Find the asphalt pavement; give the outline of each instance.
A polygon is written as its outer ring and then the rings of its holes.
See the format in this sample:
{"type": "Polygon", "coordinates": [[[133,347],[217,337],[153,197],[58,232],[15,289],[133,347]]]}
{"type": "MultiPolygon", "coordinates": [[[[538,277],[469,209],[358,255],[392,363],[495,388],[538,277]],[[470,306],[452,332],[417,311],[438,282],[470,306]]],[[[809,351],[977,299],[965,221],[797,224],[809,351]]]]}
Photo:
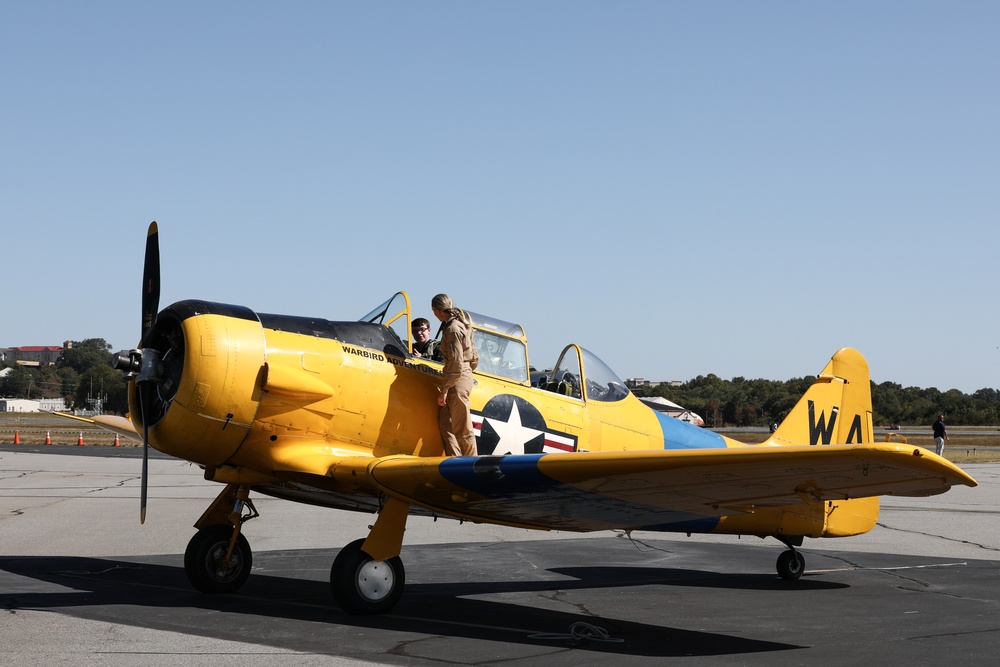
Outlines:
{"type": "Polygon", "coordinates": [[[374,516],[327,510],[264,497],[254,498],[261,515],[243,529],[254,550],[254,571],[238,595],[206,596],[192,590],[183,572],[183,553],[195,522],[222,487],[204,480],[197,466],[157,455],[150,462],[149,508],[145,525],[139,525],[139,463],[134,449],[103,447],[0,447],[0,666],[231,665],[514,665],[661,664],[666,660],[698,665],[899,665],[991,662],[1000,651],[1000,464],[978,464],[966,468],[981,484],[930,498],[885,498],[879,525],[864,537],[805,541],[806,574],[796,582],[784,582],[775,573],[774,561],[783,548],[776,540],[639,533],[566,534],[411,518],[402,553],[408,586],[394,612],[378,617],[349,617],[334,604],[329,589],[329,569],[340,547],[366,534],[374,516]]]}

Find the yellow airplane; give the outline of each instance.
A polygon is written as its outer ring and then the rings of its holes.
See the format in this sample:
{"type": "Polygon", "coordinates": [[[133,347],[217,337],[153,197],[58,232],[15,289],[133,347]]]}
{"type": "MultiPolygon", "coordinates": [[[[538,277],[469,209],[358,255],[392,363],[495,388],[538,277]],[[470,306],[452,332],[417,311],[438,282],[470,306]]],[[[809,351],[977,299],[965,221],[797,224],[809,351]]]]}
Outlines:
{"type": "Polygon", "coordinates": [[[932,496],[957,485],[976,486],[975,480],[952,463],[920,447],[874,442],[868,363],[855,349],[839,349],[767,443],[747,445],[660,414],[642,404],[599,358],[577,345],[567,345],[550,373],[532,385],[525,332],[517,325],[467,311],[481,359],[471,397],[479,456],[444,458],[437,420],[436,389],[443,365],[411,354],[409,297],[401,291],[356,322],[264,314],[239,306],[193,300],[180,301],[159,312],[159,235],[154,221],[147,232],[140,346],[118,355],[116,364],[130,382],[130,425],[115,417],[94,420],[144,441],[140,519],[145,517],[148,447],[195,463],[224,488],[197,522],[183,561],[192,586],[205,593],[235,592],[251,571],[252,551],[240,528],[257,515],[250,492],[327,507],[378,514],[368,535],[345,546],[332,564],[331,585],[335,601],[347,612],[365,614],[389,612],[403,593],[405,573],[400,554],[408,515],[438,516],[533,529],[587,532],[612,529],[770,536],[787,545],[776,562],[779,576],[794,580],[803,573],[802,538],[837,537],[867,533],[877,522],[880,495],[932,496]]]}

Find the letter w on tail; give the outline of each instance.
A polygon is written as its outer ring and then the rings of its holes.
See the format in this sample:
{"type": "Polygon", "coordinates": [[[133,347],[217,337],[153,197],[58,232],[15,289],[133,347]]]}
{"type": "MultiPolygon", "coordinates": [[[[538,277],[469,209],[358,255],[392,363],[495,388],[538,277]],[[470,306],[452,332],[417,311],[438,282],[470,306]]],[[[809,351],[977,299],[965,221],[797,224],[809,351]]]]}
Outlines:
{"type": "Polygon", "coordinates": [[[867,363],[859,353],[848,347],[837,352],[770,438],[767,444],[822,445],[873,442],[872,414],[870,380],[867,363]]]}

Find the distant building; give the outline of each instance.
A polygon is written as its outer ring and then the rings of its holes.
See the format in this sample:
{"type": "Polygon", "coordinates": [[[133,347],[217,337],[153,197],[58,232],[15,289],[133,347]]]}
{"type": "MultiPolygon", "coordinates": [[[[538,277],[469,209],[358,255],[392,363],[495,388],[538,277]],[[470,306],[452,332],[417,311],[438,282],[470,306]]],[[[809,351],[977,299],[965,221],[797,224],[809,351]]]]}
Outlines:
{"type": "Polygon", "coordinates": [[[626,386],[631,389],[644,388],[654,388],[663,385],[673,387],[677,387],[683,385],[683,381],[678,380],[668,381],[652,381],[641,378],[627,378],[625,381],[626,386]]]}
{"type": "Polygon", "coordinates": [[[65,412],[69,410],[64,398],[43,398],[36,400],[9,398],[0,398],[0,413],[13,412],[65,412]]]}
{"type": "Polygon", "coordinates": [[[60,397],[58,398],[42,398],[38,399],[39,406],[39,410],[45,412],[66,412],[69,408],[64,398],[60,397]]]}
{"type": "Polygon", "coordinates": [[[23,366],[34,367],[40,367],[52,365],[56,363],[62,354],[63,348],[56,346],[20,346],[6,349],[6,360],[13,363],[23,366]]]}
{"type": "Polygon", "coordinates": [[[662,397],[639,398],[642,403],[655,410],[666,414],[681,421],[689,423],[696,426],[704,426],[704,420],[700,416],[693,412],[662,397]]]}
{"type": "Polygon", "coordinates": [[[39,367],[54,365],[60,358],[64,350],[72,347],[72,341],[65,341],[62,346],[27,346],[7,348],[3,353],[3,360],[24,366],[39,367]]]}
{"type": "Polygon", "coordinates": [[[0,413],[13,412],[39,412],[39,401],[25,399],[5,398],[0,398],[0,413]]]}

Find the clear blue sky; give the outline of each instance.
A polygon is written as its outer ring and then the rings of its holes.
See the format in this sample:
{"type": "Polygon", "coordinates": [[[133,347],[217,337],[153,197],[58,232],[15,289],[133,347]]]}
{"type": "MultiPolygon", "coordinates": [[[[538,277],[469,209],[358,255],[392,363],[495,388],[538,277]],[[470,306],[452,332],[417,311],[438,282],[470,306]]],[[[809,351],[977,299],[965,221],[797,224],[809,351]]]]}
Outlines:
{"type": "Polygon", "coordinates": [[[4,295],[0,302],[0,346],[38,345],[100,336],[119,349],[137,343],[142,252],[147,223],[160,223],[164,305],[187,297],[238,303],[259,310],[354,320],[398,289],[407,289],[424,316],[434,293],[449,292],[460,306],[524,325],[535,366],[550,366],[565,343],[577,342],[601,357],[623,377],[684,380],[706,374],[782,380],[817,373],[837,348],[851,345],[867,356],[874,381],[967,391],[1000,385],[1000,314],[996,305],[1000,194],[1000,2],[296,2],[26,2],[0,1],[0,212],[4,295]]]}

